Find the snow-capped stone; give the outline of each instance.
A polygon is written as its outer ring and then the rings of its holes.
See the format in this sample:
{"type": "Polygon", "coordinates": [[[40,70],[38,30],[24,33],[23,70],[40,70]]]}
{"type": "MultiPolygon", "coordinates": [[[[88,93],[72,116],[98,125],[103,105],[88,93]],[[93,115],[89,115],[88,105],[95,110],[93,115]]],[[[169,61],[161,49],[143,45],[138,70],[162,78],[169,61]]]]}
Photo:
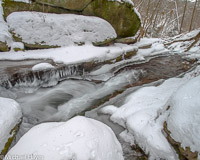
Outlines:
{"type": "Polygon", "coordinates": [[[78,116],[66,122],[52,123],[45,123],[34,127],[22,137],[16,145],[8,152],[7,156],[18,155],[24,155],[43,156],[42,158],[46,160],[50,160],[54,159],[59,160],[67,159],[86,160],[92,159],[107,160],[123,160],[122,151],[121,145],[116,138],[112,130],[104,124],[98,121],[91,119],[78,116]]]}
{"type": "Polygon", "coordinates": [[[109,23],[102,19],[97,17],[90,17],[78,15],[68,14],[61,14],[63,15],[46,13],[34,12],[14,12],[7,17],[7,21],[10,27],[11,32],[15,34],[18,38],[16,39],[17,41],[19,37],[25,44],[25,46],[39,48],[48,48],[49,45],[53,47],[58,46],[67,46],[76,44],[76,45],[88,43],[99,44],[103,44],[108,42],[116,38],[116,34],[114,29],[109,23]]]}
{"type": "Polygon", "coordinates": [[[32,67],[33,72],[34,71],[37,71],[49,69],[54,69],[55,67],[49,63],[40,63],[35,65],[32,67]]]}
{"type": "Polygon", "coordinates": [[[11,99],[5,98],[0,97],[0,154],[4,149],[5,145],[8,141],[9,138],[13,137],[16,131],[12,129],[17,126],[16,125],[20,123],[22,116],[22,114],[21,109],[19,105],[16,101],[11,99]]]}
{"type": "Polygon", "coordinates": [[[199,76],[195,78],[194,78],[187,83],[178,90],[173,96],[170,103],[170,114],[168,118],[167,123],[168,128],[171,133],[171,137],[176,141],[180,143],[183,148],[187,147],[191,147],[190,148],[192,152],[196,151],[200,153],[200,138],[199,140],[200,130],[199,126],[200,122],[200,76],[199,76]]]}

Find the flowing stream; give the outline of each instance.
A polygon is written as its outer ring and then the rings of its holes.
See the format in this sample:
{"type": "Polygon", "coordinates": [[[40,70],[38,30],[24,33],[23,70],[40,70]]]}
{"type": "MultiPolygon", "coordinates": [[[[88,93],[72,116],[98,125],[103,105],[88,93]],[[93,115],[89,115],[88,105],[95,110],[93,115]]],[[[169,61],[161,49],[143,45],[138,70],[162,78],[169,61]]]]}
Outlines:
{"type": "MultiPolygon", "coordinates": [[[[2,81],[1,80],[0,96],[14,98],[21,105],[23,113],[23,120],[15,142],[32,127],[43,122],[55,122],[66,121],[76,115],[82,115],[99,120],[111,127],[115,133],[117,137],[124,128],[111,122],[108,115],[104,115],[99,112],[100,108],[106,105],[114,104],[115,106],[119,106],[122,104],[125,97],[132,92],[145,85],[149,86],[154,85],[159,85],[165,79],[178,76],[190,69],[195,65],[187,61],[176,55],[172,55],[168,56],[151,57],[148,61],[143,61],[139,63],[129,61],[108,66],[107,64],[102,64],[96,68],[93,69],[89,72],[85,73],[83,66],[67,66],[59,65],[56,70],[37,73],[27,72],[27,68],[29,68],[41,60],[31,60],[24,62],[9,62],[0,63],[0,73],[2,81]],[[19,70],[23,75],[18,74],[19,70]],[[7,66],[5,70],[5,65],[7,66]]],[[[133,159],[138,156],[141,156],[142,153],[133,150],[130,145],[120,140],[124,151],[124,156],[126,160],[133,159]]],[[[48,62],[57,65],[51,61],[48,62]]]]}

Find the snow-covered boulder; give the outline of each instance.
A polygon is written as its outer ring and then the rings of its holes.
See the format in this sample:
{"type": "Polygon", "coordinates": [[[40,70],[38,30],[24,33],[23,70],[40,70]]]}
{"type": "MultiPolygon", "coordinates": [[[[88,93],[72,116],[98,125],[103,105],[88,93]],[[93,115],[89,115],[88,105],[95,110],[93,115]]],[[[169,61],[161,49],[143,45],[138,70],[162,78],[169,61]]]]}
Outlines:
{"type": "Polygon", "coordinates": [[[83,15],[90,16],[94,16],[102,18],[109,22],[113,27],[115,30],[118,36],[118,38],[122,38],[135,36],[135,35],[138,31],[141,25],[140,15],[139,14],[134,7],[133,1],[129,0],[38,0],[30,1],[31,3],[16,2],[16,0],[2,0],[4,1],[3,5],[5,14],[5,17],[14,12],[25,11],[33,11],[49,13],[59,13],[57,14],[67,13],[83,15]]]}
{"type": "Polygon", "coordinates": [[[21,39],[25,44],[25,46],[33,48],[44,48],[60,46],[67,46],[76,44],[79,45],[79,44],[92,43],[96,45],[107,43],[111,41],[117,37],[115,31],[111,25],[103,19],[95,17],[90,17],[78,15],[68,14],[64,14],[60,15],[56,14],[52,14],[37,12],[16,12],[11,14],[7,18],[7,23],[9,24],[11,32],[15,35],[16,39],[17,40],[21,39]]]}
{"type": "Polygon", "coordinates": [[[42,156],[43,159],[48,160],[61,160],[65,159],[88,160],[92,159],[105,160],[123,160],[122,151],[121,145],[116,138],[112,130],[104,124],[95,120],[78,116],[66,122],[45,123],[34,127],[22,137],[16,145],[8,152],[7,156],[18,155],[25,155],[42,156]]]}
{"type": "Polygon", "coordinates": [[[179,148],[180,147],[181,147],[180,151],[184,156],[184,151],[188,153],[185,156],[190,160],[192,155],[194,159],[197,155],[197,151],[200,159],[200,137],[199,139],[200,131],[200,126],[199,128],[200,122],[200,76],[199,76],[195,78],[194,78],[187,83],[178,90],[174,95],[171,100],[170,105],[170,114],[167,120],[167,129],[171,132],[170,137],[180,144],[179,148]],[[191,151],[190,153],[187,151],[191,151]]]}
{"type": "Polygon", "coordinates": [[[16,101],[12,100],[13,99],[4,98],[0,97],[0,155],[5,155],[9,148],[15,136],[18,129],[19,125],[21,121],[22,115],[21,109],[16,101]]]}

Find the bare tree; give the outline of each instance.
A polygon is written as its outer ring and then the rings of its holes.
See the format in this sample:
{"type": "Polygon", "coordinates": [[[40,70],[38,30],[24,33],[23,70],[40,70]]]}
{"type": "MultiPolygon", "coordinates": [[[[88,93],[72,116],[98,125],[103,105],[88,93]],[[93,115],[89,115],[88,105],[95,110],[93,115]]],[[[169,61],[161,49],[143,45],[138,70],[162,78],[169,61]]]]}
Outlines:
{"type": "Polygon", "coordinates": [[[188,2],[188,0],[185,0],[185,2],[183,14],[182,18],[181,23],[179,34],[182,33],[182,29],[185,16],[187,6],[188,2]]]}
{"type": "Polygon", "coordinates": [[[179,16],[178,7],[177,0],[174,1],[175,5],[175,9],[176,11],[177,21],[178,29],[180,29],[179,16]]]}
{"type": "Polygon", "coordinates": [[[189,29],[190,32],[192,29],[193,21],[195,13],[196,8],[197,6],[197,2],[199,1],[196,0],[194,6],[192,14],[191,21],[189,29]]]}

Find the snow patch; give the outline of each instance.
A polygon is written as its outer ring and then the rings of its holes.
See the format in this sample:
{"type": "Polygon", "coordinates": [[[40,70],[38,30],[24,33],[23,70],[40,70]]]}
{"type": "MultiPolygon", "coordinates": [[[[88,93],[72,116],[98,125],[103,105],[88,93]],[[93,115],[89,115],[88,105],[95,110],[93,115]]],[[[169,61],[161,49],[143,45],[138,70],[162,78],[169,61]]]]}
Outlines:
{"type": "Polygon", "coordinates": [[[50,69],[54,69],[55,67],[52,65],[48,63],[41,63],[34,65],[32,68],[33,71],[37,71],[50,69]]]}
{"type": "Polygon", "coordinates": [[[13,1],[18,2],[28,3],[32,2],[29,0],[15,0],[13,1]]]}
{"type": "Polygon", "coordinates": [[[128,3],[132,5],[133,7],[134,5],[134,3],[130,0],[107,0],[110,1],[116,1],[120,3],[128,3]]]}

